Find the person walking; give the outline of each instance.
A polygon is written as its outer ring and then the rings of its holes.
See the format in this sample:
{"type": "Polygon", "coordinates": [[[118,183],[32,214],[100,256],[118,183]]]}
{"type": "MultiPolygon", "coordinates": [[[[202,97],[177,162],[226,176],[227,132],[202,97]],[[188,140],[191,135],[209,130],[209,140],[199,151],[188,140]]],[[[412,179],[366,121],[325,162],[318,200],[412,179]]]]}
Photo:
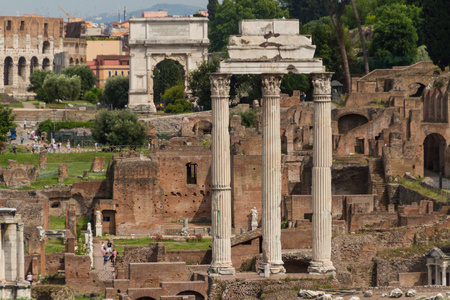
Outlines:
{"type": "Polygon", "coordinates": [[[26,279],[30,284],[31,286],[33,281],[33,276],[31,272],[28,272],[27,277],[26,275],[26,279]]]}
{"type": "Polygon", "coordinates": [[[103,270],[106,270],[107,264],[109,260],[109,256],[108,253],[105,253],[103,256],[104,261],[103,266],[103,270]]]}
{"type": "Polygon", "coordinates": [[[24,126],[23,124],[24,127],[24,130],[26,130],[27,121],[25,118],[24,122],[24,126]]]}

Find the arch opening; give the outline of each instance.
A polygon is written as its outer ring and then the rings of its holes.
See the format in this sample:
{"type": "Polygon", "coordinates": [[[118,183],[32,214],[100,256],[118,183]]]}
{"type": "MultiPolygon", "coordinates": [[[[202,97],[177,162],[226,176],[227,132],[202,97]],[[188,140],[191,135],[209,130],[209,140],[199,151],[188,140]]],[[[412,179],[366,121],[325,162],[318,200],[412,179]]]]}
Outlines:
{"type": "Polygon", "coordinates": [[[338,122],[338,126],[339,134],[345,134],[351,130],[358,127],[368,123],[368,119],[364,116],[357,114],[348,114],[339,118],[338,122]]]}
{"type": "Polygon", "coordinates": [[[446,142],[445,138],[441,135],[437,133],[428,134],[423,143],[424,153],[424,169],[430,170],[434,172],[440,172],[444,175],[445,167],[445,156],[446,142]]]}
{"type": "Polygon", "coordinates": [[[25,80],[26,74],[26,69],[25,71],[26,65],[26,59],[24,57],[20,57],[18,64],[18,76],[23,80],[25,80]]]}
{"type": "Polygon", "coordinates": [[[50,70],[50,60],[47,58],[46,57],[43,61],[42,68],[43,66],[43,70],[50,70]]]}
{"type": "Polygon", "coordinates": [[[211,134],[212,128],[212,123],[208,121],[203,120],[196,123],[193,128],[193,131],[195,135],[200,135],[211,134]]]}
{"type": "Polygon", "coordinates": [[[155,105],[159,108],[162,101],[162,96],[166,90],[181,83],[184,88],[184,78],[185,72],[183,66],[178,62],[174,60],[170,59],[165,59],[157,64],[153,70],[153,96],[155,105]]]}
{"type": "Polygon", "coordinates": [[[203,295],[198,292],[194,291],[190,291],[191,290],[187,291],[184,291],[177,294],[177,296],[184,296],[193,295],[195,296],[195,300],[203,300],[206,298],[203,295]]]}
{"type": "Polygon", "coordinates": [[[419,82],[413,84],[410,90],[410,94],[409,97],[419,97],[423,95],[424,90],[426,87],[425,85],[419,82]]]}
{"type": "Polygon", "coordinates": [[[33,56],[30,62],[30,74],[38,68],[38,61],[37,57],[33,56]]]}
{"type": "Polygon", "coordinates": [[[149,297],[141,297],[139,298],[135,299],[137,300],[157,300],[155,298],[149,297]]]}
{"type": "Polygon", "coordinates": [[[75,64],[74,63],[74,59],[71,57],[70,56],[69,63],[71,65],[75,64]]]}
{"type": "Polygon", "coordinates": [[[47,41],[46,40],[43,44],[42,53],[45,54],[49,54],[50,52],[50,43],[47,41]]]}
{"type": "Polygon", "coordinates": [[[11,57],[6,57],[4,63],[4,85],[12,85],[13,83],[13,61],[11,57]]]}

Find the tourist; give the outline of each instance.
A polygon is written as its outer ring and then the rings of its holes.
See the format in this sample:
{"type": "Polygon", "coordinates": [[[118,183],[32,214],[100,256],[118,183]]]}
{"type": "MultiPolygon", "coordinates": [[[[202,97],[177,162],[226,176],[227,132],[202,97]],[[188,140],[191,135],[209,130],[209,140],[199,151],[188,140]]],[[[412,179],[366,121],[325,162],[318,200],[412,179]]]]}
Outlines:
{"type": "Polygon", "coordinates": [[[70,140],[68,140],[66,146],[66,147],[68,151],[69,153],[71,148],[70,145],[70,140]]]}
{"type": "Polygon", "coordinates": [[[98,145],[97,141],[94,145],[95,147],[95,151],[97,152],[98,145]]]}
{"type": "Polygon", "coordinates": [[[107,253],[106,252],[103,256],[104,262],[103,266],[103,270],[106,270],[106,265],[109,260],[109,257],[107,253]]]}
{"type": "Polygon", "coordinates": [[[112,257],[112,262],[114,267],[116,263],[117,254],[118,254],[116,250],[114,249],[113,248],[112,257]]]}
{"type": "Polygon", "coordinates": [[[103,257],[104,253],[105,255],[106,250],[103,240],[101,244],[101,249],[100,249],[103,257]]]}
{"type": "Polygon", "coordinates": [[[113,244],[111,240],[109,239],[108,238],[107,246],[107,250],[105,251],[110,252],[112,252],[112,246],[113,244]]]}
{"type": "Polygon", "coordinates": [[[306,100],[306,93],[305,92],[301,92],[301,102],[305,102],[306,100]]]}
{"type": "Polygon", "coordinates": [[[26,279],[30,284],[31,285],[32,285],[33,277],[33,276],[31,272],[29,272],[26,277],[26,279]]]}
{"type": "Polygon", "coordinates": [[[30,153],[30,146],[28,143],[26,147],[26,152],[29,153],[30,153]]]}
{"type": "Polygon", "coordinates": [[[25,118],[24,123],[24,130],[26,130],[27,121],[25,118]]]}
{"type": "Polygon", "coordinates": [[[13,146],[13,153],[16,154],[17,147],[15,143],[13,146]]]}
{"type": "Polygon", "coordinates": [[[24,138],[21,134],[20,142],[21,140],[21,144],[23,144],[24,138]]]}
{"type": "Polygon", "coordinates": [[[79,153],[81,153],[81,147],[79,143],[78,142],[76,152],[79,153]]]}

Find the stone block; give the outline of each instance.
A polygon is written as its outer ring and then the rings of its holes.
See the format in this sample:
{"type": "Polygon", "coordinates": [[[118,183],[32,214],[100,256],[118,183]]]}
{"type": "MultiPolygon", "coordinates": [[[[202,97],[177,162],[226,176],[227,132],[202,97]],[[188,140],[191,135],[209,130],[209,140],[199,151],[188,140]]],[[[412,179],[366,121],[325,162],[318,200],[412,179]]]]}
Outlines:
{"type": "Polygon", "coordinates": [[[91,167],[90,172],[103,172],[104,170],[105,162],[105,158],[103,157],[95,157],[92,163],[91,167]]]}

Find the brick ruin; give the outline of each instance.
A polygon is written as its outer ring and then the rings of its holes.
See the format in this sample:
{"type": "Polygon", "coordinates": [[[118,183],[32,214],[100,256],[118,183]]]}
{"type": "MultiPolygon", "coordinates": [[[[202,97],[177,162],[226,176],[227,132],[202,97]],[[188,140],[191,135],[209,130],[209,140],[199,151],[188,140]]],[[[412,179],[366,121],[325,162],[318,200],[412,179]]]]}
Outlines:
{"type": "Polygon", "coordinates": [[[20,188],[30,186],[30,183],[36,181],[39,171],[39,166],[31,166],[28,162],[24,162],[21,166],[16,161],[12,160],[8,160],[7,168],[2,168],[0,165],[0,186],[6,186],[12,188],[20,188]]]}

